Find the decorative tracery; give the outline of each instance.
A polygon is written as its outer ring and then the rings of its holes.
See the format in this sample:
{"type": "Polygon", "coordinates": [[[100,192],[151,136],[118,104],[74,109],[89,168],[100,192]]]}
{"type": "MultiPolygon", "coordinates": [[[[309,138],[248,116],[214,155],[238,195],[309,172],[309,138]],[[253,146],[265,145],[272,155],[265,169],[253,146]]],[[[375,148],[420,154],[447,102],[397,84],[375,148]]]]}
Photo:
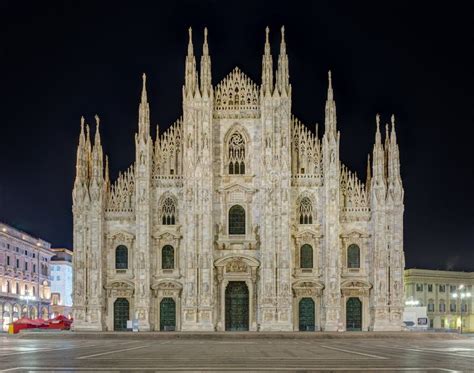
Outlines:
{"type": "Polygon", "coordinates": [[[239,175],[245,174],[245,156],[246,158],[245,140],[241,133],[235,131],[230,137],[228,144],[228,170],[229,174],[234,175],[239,175]]]}
{"type": "Polygon", "coordinates": [[[311,200],[307,197],[303,197],[300,201],[299,208],[299,224],[313,224],[313,208],[311,200]]]}
{"type": "Polygon", "coordinates": [[[163,201],[161,207],[161,220],[163,225],[175,225],[176,223],[176,206],[175,201],[174,199],[170,197],[166,197],[163,201]]]}

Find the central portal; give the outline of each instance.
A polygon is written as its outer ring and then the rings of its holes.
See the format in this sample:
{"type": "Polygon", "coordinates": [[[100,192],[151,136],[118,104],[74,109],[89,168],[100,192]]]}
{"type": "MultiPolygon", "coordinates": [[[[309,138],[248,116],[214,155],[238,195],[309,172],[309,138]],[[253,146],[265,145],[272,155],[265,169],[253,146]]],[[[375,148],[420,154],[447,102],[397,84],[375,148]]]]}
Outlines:
{"type": "Polygon", "coordinates": [[[249,331],[249,291],[245,281],[230,281],[227,286],[225,293],[225,331],[249,331]]]}

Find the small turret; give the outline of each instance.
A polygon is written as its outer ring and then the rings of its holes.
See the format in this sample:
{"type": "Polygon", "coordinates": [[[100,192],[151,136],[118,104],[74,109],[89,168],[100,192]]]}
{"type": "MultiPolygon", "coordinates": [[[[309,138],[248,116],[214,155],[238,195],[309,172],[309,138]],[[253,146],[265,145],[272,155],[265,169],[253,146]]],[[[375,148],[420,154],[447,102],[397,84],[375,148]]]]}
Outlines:
{"type": "Polygon", "coordinates": [[[264,54],[262,58],[262,91],[263,95],[270,96],[273,91],[273,66],[272,57],[270,48],[269,37],[269,27],[266,27],[266,37],[265,41],[264,54]]]}

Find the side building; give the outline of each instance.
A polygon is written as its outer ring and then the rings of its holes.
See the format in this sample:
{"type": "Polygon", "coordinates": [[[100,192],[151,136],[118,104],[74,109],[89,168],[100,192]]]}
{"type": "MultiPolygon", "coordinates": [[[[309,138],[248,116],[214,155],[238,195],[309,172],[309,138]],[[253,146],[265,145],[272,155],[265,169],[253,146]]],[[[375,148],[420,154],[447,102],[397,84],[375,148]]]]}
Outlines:
{"type": "Polygon", "coordinates": [[[50,277],[51,283],[51,310],[52,316],[63,315],[68,317],[72,317],[72,277],[73,269],[72,264],[73,252],[66,248],[53,248],[51,249],[55,254],[51,259],[51,273],[50,277]]]}
{"type": "Polygon", "coordinates": [[[416,302],[418,305],[427,307],[427,312],[430,324],[430,328],[439,329],[460,329],[462,324],[462,332],[474,332],[474,272],[464,272],[437,270],[415,269],[407,269],[405,272],[405,298],[407,302],[416,302]]]}
{"type": "Polygon", "coordinates": [[[50,248],[50,243],[0,222],[0,330],[7,331],[9,324],[21,317],[38,318],[36,317],[48,318],[50,313],[50,298],[51,294],[49,278],[50,268],[50,260],[54,253],[50,248]]]}

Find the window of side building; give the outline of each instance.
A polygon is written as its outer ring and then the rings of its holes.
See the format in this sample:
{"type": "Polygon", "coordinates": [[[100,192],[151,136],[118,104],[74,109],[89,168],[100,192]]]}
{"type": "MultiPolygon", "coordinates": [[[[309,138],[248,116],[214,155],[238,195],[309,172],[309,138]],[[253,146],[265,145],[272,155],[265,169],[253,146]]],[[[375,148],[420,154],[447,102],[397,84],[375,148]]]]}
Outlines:
{"type": "Polygon", "coordinates": [[[432,292],[433,290],[433,285],[432,284],[428,284],[428,292],[432,292]]]}
{"type": "Polygon", "coordinates": [[[423,284],[418,284],[417,282],[416,287],[416,291],[420,292],[423,291],[423,284]]]}
{"type": "Polygon", "coordinates": [[[439,285],[439,292],[440,292],[444,293],[445,291],[445,285],[439,285]]]}

